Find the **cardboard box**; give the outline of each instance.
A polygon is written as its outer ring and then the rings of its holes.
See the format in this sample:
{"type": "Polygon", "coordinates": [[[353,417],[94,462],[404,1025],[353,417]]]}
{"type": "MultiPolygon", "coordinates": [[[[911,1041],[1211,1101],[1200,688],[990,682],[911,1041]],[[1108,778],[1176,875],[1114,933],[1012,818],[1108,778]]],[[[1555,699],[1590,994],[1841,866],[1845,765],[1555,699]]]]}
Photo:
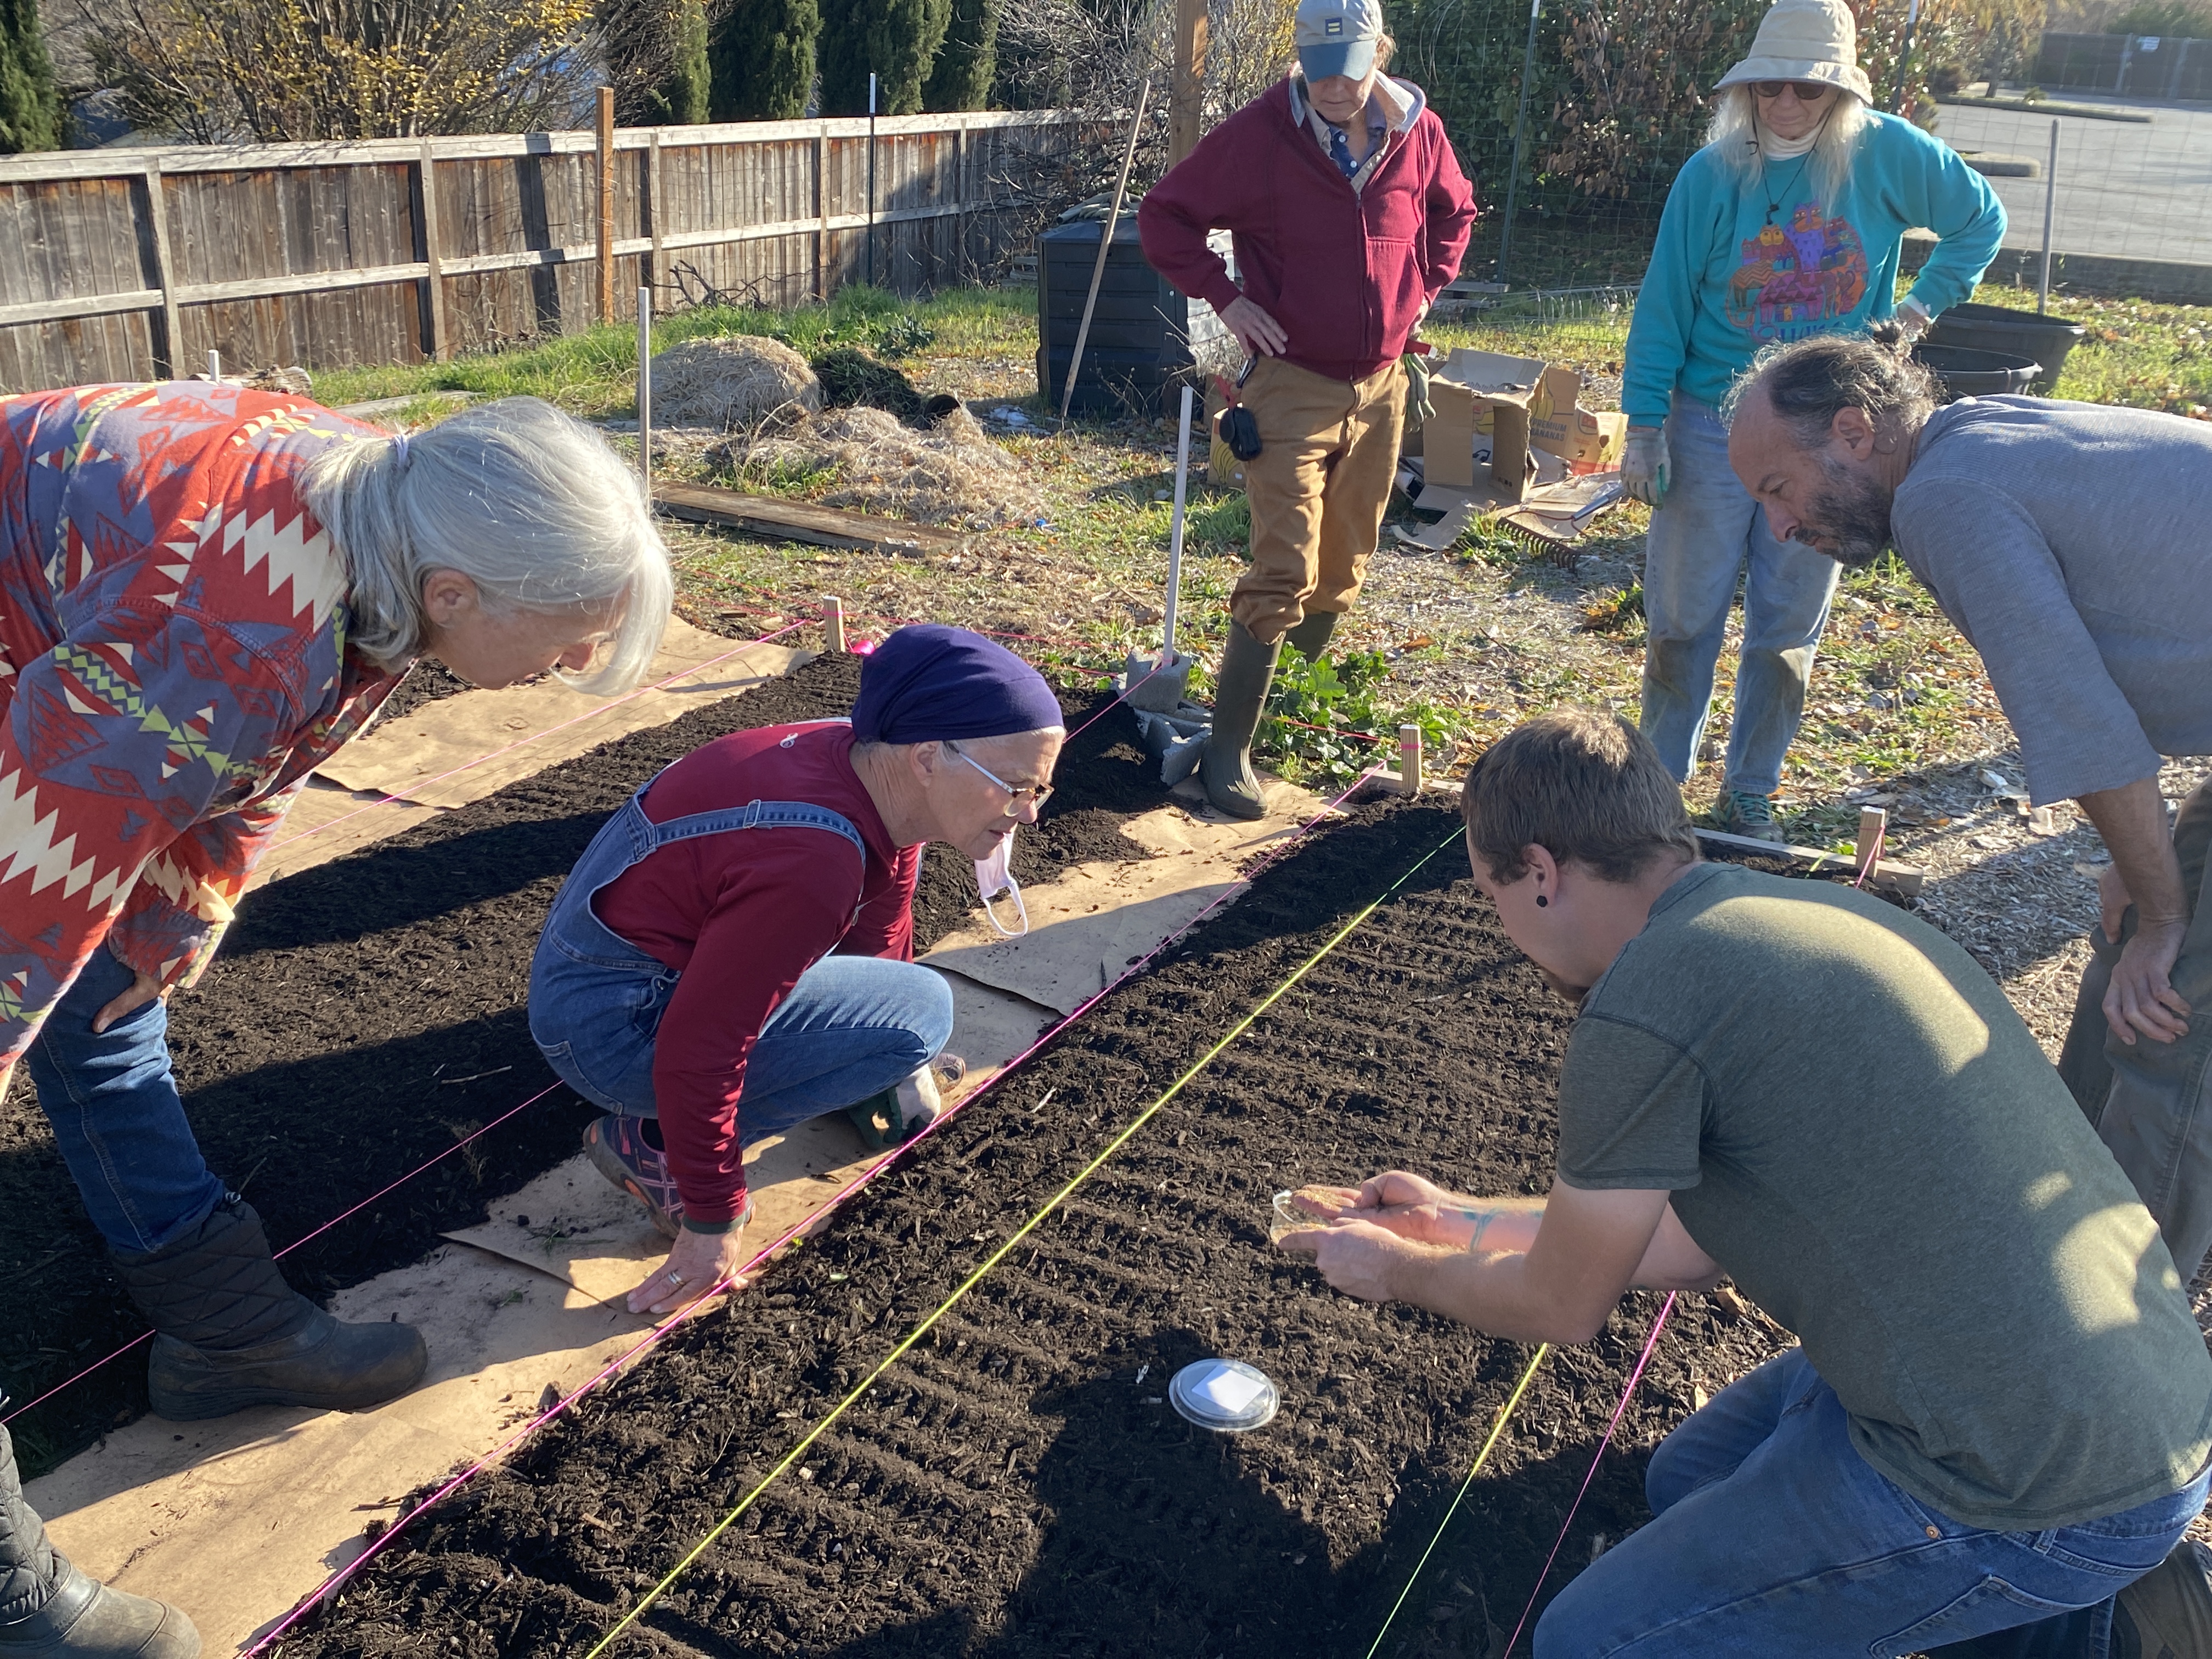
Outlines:
{"type": "Polygon", "coordinates": [[[1454,489],[1475,489],[1475,450],[1489,449],[1488,492],[1500,506],[1522,501],[1535,475],[1528,450],[1559,457],[1569,474],[1589,474],[1617,467],[1626,445],[1626,415],[1587,410],[1581,404],[1582,376],[1570,366],[1457,347],[1437,366],[1430,389],[1437,414],[1425,425],[1423,447],[1430,482],[1454,489]]]}

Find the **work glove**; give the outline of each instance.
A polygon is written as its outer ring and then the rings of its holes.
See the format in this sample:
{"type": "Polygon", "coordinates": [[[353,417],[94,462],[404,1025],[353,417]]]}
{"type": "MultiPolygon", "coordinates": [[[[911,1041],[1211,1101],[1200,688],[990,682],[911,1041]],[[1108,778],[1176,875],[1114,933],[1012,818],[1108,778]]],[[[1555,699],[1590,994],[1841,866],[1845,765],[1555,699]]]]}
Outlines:
{"type": "Polygon", "coordinates": [[[1930,313],[1917,301],[1909,295],[1899,303],[1894,313],[1895,319],[1903,330],[1907,342],[1917,341],[1930,326],[1933,319],[1930,313]]]}
{"type": "Polygon", "coordinates": [[[1401,359],[1407,380],[1403,428],[1409,432],[1419,429],[1435,412],[1430,392],[1431,372],[1425,356],[1409,353],[1401,359]]]}
{"type": "Polygon", "coordinates": [[[1621,468],[1623,487],[1629,496],[1656,508],[1662,503],[1668,484],[1670,461],[1662,427],[1632,427],[1629,429],[1621,468]]]}

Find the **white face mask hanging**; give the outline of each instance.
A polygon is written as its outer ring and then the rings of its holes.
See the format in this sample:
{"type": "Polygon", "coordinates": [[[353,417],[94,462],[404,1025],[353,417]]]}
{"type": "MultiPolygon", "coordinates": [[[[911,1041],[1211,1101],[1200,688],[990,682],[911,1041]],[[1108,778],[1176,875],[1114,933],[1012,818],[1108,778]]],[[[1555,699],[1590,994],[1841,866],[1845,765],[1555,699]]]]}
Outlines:
{"type": "Polygon", "coordinates": [[[1018,938],[1029,932],[1029,923],[1020,890],[1011,871],[1011,852],[1015,831],[1011,828],[1006,830],[988,857],[975,863],[977,883],[986,915],[994,929],[1003,937],[1018,938]],[[1018,927],[1009,928],[993,908],[993,900],[1002,896],[1011,896],[1018,927]]]}

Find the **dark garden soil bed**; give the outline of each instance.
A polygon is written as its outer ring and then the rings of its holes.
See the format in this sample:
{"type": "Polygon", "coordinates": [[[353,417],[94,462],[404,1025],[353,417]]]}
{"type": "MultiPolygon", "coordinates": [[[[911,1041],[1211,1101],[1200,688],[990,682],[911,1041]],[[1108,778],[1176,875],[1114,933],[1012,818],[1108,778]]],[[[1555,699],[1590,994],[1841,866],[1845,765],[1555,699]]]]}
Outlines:
{"type": "MultiPolygon", "coordinates": [[[[199,987],[173,999],[170,1025],[179,1079],[210,1166],[253,1202],[281,1249],[554,1082],[528,1037],[524,1003],[531,951],[558,883],[609,812],[656,769],[714,737],[749,726],[844,714],[857,690],[859,659],[842,655],[563,763],[431,823],[253,893],[199,987]]],[[[0,1108],[0,1383],[19,1402],[33,1398],[143,1329],[112,1273],[25,1077],[0,1108]]],[[[590,1109],[563,1088],[286,1261],[292,1281],[316,1295],[418,1259],[442,1231],[482,1219],[487,1204],[574,1152],[590,1109]]],[[[1163,803],[1123,714],[1103,719],[1070,746],[1045,822],[1019,837],[1016,868],[1024,881],[1047,880],[1070,861],[1144,856],[1117,827],[1126,817],[1163,803]]],[[[12,1425],[27,1471],[36,1473],[144,1408],[143,1361],[121,1359],[12,1425]]],[[[971,911],[975,875],[966,862],[939,849],[926,858],[915,928],[923,947],[971,911]]],[[[1067,696],[1071,728],[1106,700],[1088,691],[1067,696]]]]}
{"type": "MultiPolygon", "coordinates": [[[[1471,886],[1449,810],[1391,801],[1306,842],[1175,952],[858,1197],[825,1233],[419,1523],[283,1650],[289,1659],[415,1654],[580,1656],[1000,1242],[1359,908],[1441,843],[1421,871],[1028,1238],[689,1570],[612,1651],[623,1655],[1260,1658],[1364,1653],[1529,1354],[1422,1312],[1352,1302],[1266,1240],[1273,1192],[1404,1166],[1486,1193],[1543,1191],[1554,1158],[1555,1079],[1569,1013],[1505,941],[1471,886]],[[1161,1400],[1176,1368],[1212,1353],[1257,1363],[1282,1390],[1281,1414],[1256,1434],[1222,1438],[1189,1428],[1161,1400]]],[[[1632,1296],[1597,1341],[1550,1358],[1410,1601],[1387,1652],[1489,1655],[1526,1603],[1660,1300],[1632,1296]]],[[[1686,1296],[1549,1581],[1550,1591],[1641,1519],[1644,1457],[1694,1402],[1779,1347],[1778,1331],[1724,1298],[1686,1296]]]]}

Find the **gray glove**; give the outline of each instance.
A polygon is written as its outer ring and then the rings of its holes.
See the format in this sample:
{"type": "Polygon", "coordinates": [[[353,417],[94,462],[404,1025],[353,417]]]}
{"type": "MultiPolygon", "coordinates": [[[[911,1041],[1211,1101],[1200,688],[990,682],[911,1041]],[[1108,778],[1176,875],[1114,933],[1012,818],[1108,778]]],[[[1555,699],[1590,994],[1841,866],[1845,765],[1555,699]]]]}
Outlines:
{"type": "Polygon", "coordinates": [[[1662,503],[1668,484],[1670,461],[1662,427],[1637,428],[1632,427],[1628,433],[1621,468],[1624,490],[1632,498],[1655,508],[1662,503]]]}
{"type": "Polygon", "coordinates": [[[1407,353],[1401,359],[1407,378],[1406,406],[1403,426],[1407,432],[1420,429],[1435,413],[1430,390],[1431,371],[1426,356],[1407,353]]]}

